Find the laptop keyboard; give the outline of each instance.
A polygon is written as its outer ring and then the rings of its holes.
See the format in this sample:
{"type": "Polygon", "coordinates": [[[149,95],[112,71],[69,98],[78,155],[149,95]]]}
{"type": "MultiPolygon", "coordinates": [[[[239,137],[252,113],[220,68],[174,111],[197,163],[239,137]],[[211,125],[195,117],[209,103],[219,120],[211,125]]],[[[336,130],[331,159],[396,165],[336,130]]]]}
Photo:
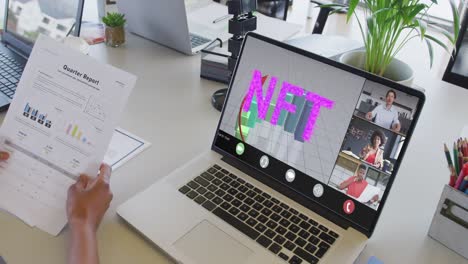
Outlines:
{"type": "Polygon", "coordinates": [[[179,189],[180,192],[243,233],[288,263],[292,264],[307,263],[318,263],[340,235],[322,225],[254,186],[217,165],[214,165],[179,189]]]}
{"type": "Polygon", "coordinates": [[[0,52],[0,92],[4,93],[7,96],[12,99],[15,93],[17,85],[22,74],[23,70],[23,66],[18,63],[13,59],[2,52],[0,52]]]}
{"type": "Polygon", "coordinates": [[[197,35],[191,34],[190,35],[190,39],[192,48],[198,47],[199,46],[210,42],[211,40],[197,35]]]}

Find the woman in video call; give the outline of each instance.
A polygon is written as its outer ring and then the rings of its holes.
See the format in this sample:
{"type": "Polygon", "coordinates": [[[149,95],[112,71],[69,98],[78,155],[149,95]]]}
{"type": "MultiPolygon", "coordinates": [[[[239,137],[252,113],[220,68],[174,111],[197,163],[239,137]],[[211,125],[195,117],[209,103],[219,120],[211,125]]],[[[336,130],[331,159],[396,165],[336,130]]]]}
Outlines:
{"type": "Polygon", "coordinates": [[[379,130],[376,130],[372,135],[370,139],[370,143],[363,148],[360,154],[360,157],[367,162],[378,168],[382,168],[383,166],[383,153],[384,151],[380,148],[385,142],[385,137],[383,133],[379,130]]]}

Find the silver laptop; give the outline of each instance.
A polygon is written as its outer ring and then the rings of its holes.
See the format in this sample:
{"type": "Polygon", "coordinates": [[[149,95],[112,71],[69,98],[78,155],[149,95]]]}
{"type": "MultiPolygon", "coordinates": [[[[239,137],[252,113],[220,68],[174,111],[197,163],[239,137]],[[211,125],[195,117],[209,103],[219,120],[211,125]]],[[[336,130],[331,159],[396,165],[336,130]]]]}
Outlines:
{"type": "Polygon", "coordinates": [[[16,88],[34,44],[40,33],[59,40],[64,38],[69,34],[79,36],[84,0],[5,0],[4,25],[4,30],[1,41],[0,50],[0,111],[6,110],[14,96],[16,88]]]}
{"type": "Polygon", "coordinates": [[[117,5],[120,12],[124,13],[128,23],[128,27],[130,31],[140,36],[168,47],[186,54],[192,55],[198,52],[207,46],[210,42],[218,37],[210,34],[208,30],[197,24],[191,24],[190,32],[186,8],[184,0],[133,0],[131,1],[117,1],[117,5]]]}
{"type": "Polygon", "coordinates": [[[250,32],[244,41],[240,57],[230,84],[229,91],[211,149],[127,201],[118,208],[117,213],[137,230],[178,262],[203,264],[284,263],[353,263],[363,249],[374,230],[410,139],[424,102],[424,95],[420,92],[378,77],[250,32]],[[380,111],[393,112],[391,128],[380,111]],[[368,112],[359,111],[361,103],[372,105],[368,112]]]}

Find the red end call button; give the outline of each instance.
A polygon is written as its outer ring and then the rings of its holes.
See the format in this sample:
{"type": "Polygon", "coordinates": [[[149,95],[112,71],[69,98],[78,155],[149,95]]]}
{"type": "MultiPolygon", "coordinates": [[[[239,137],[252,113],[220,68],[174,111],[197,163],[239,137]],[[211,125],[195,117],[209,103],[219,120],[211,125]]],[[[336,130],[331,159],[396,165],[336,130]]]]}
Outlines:
{"type": "Polygon", "coordinates": [[[351,200],[346,200],[343,205],[343,209],[346,214],[348,214],[348,215],[353,213],[355,209],[355,205],[353,201],[351,200]]]}

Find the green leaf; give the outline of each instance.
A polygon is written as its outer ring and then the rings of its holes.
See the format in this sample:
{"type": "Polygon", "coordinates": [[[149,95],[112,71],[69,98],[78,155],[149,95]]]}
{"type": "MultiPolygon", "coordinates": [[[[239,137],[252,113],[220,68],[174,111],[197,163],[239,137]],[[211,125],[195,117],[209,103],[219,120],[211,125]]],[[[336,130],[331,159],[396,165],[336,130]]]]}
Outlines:
{"type": "Polygon", "coordinates": [[[359,2],[359,0],[350,0],[348,10],[347,17],[347,21],[348,23],[355,10],[359,2]]]}
{"type": "Polygon", "coordinates": [[[436,38],[430,35],[425,35],[425,38],[430,40],[434,42],[443,48],[445,48],[443,49],[449,53],[450,53],[450,51],[448,47],[442,42],[436,38]]]}
{"type": "Polygon", "coordinates": [[[329,13],[329,17],[330,16],[337,13],[345,11],[345,8],[341,8],[343,9],[335,9],[329,13]]]}
{"type": "Polygon", "coordinates": [[[423,39],[427,31],[427,23],[425,21],[417,19],[417,21],[416,19],[419,29],[420,29],[421,39],[423,39]]]}
{"type": "Polygon", "coordinates": [[[423,10],[428,6],[424,4],[418,4],[414,6],[412,6],[412,10],[408,13],[406,18],[405,19],[406,21],[404,22],[409,23],[414,18],[423,10]]]}
{"type": "Polygon", "coordinates": [[[101,19],[106,26],[111,27],[116,27],[123,26],[126,22],[125,16],[124,14],[116,13],[107,13],[107,15],[101,19]]]}
{"type": "Polygon", "coordinates": [[[426,43],[428,47],[429,54],[430,60],[430,68],[432,68],[434,55],[433,47],[431,42],[427,39],[425,39],[426,43]]]}
{"type": "Polygon", "coordinates": [[[458,38],[460,29],[460,19],[458,9],[454,1],[455,0],[450,0],[451,9],[452,9],[453,20],[454,40],[453,44],[455,44],[458,38]]]}
{"type": "Polygon", "coordinates": [[[443,28],[440,27],[435,25],[429,24],[428,26],[436,31],[440,32],[442,34],[453,44],[455,43],[454,37],[452,33],[449,32],[443,28]]]}
{"type": "Polygon", "coordinates": [[[375,27],[376,21],[375,16],[370,16],[367,18],[367,22],[368,32],[375,32],[375,27]]]}
{"type": "Polygon", "coordinates": [[[327,4],[323,5],[319,5],[314,8],[328,8],[333,9],[328,15],[330,16],[336,13],[346,11],[347,7],[346,5],[340,4],[327,4]]]}
{"type": "Polygon", "coordinates": [[[392,8],[384,8],[382,9],[381,9],[373,13],[374,16],[383,12],[393,11],[397,11],[396,9],[392,8]]]}

